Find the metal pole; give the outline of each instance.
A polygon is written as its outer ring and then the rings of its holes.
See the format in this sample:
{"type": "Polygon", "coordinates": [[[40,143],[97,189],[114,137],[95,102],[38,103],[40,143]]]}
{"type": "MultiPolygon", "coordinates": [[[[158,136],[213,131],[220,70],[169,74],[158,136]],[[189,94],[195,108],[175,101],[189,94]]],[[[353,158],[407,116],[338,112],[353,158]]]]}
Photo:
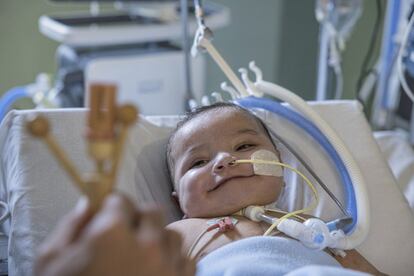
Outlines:
{"type": "Polygon", "coordinates": [[[329,35],[325,24],[321,24],[320,27],[319,49],[318,70],[317,88],[316,99],[318,101],[326,100],[327,96],[328,69],[328,59],[329,35]]]}
{"type": "Polygon", "coordinates": [[[180,0],[181,13],[182,33],[182,41],[183,39],[182,47],[184,55],[185,77],[185,105],[187,109],[189,99],[193,98],[192,87],[191,73],[190,56],[190,48],[189,44],[190,42],[189,38],[188,21],[188,0],[180,0]]]}

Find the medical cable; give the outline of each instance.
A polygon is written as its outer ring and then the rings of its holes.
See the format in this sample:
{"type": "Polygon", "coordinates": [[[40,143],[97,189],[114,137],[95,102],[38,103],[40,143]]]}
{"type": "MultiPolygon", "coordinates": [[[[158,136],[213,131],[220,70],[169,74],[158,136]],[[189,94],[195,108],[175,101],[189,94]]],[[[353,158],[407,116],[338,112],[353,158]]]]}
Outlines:
{"type": "MultiPolygon", "coordinates": [[[[266,208],[265,206],[264,211],[277,213],[281,213],[285,215],[289,213],[289,212],[284,211],[282,210],[271,208],[266,208]]],[[[296,217],[294,218],[301,220],[303,222],[307,219],[297,214],[296,214],[292,217],[296,217]]]]}
{"type": "Polygon", "coordinates": [[[231,217],[221,217],[223,218],[213,219],[214,223],[213,223],[199,234],[194,241],[191,246],[187,253],[187,257],[191,257],[193,251],[200,240],[206,233],[211,231],[217,228],[219,233],[223,233],[229,230],[233,230],[235,225],[236,223],[237,225],[238,220],[230,218],[231,217]]]}
{"type": "Polygon", "coordinates": [[[293,154],[293,155],[299,162],[309,173],[315,180],[319,185],[330,197],[338,207],[341,211],[342,213],[348,217],[352,217],[351,216],[337,197],[331,192],[327,186],[307,163],[303,159],[297,152],[290,144],[274,131],[270,128],[269,131],[270,135],[276,139],[287,148],[287,150],[293,154]]]}
{"type": "Polygon", "coordinates": [[[356,98],[359,100],[364,100],[364,95],[360,92],[364,91],[364,82],[368,77],[372,75],[372,73],[378,71],[374,68],[378,66],[372,64],[369,69],[369,63],[372,63],[372,59],[374,52],[375,54],[374,48],[378,38],[381,37],[377,34],[379,34],[381,26],[383,11],[381,0],[376,0],[376,17],[374,25],[369,44],[368,50],[364,58],[361,68],[360,74],[357,83],[356,89],[357,93],[356,98]]]}
{"type": "Polygon", "coordinates": [[[397,59],[397,74],[400,81],[402,87],[404,91],[410,100],[414,103],[414,94],[407,82],[404,72],[403,63],[402,61],[404,52],[406,48],[409,35],[412,30],[412,29],[414,22],[414,14],[412,14],[410,19],[407,25],[403,38],[398,54],[397,59]]]}
{"type": "MultiPolygon", "coordinates": [[[[244,99],[240,99],[239,102],[245,102],[241,106],[253,108],[263,108],[280,115],[292,122],[300,126],[312,136],[329,154],[336,165],[344,185],[346,197],[347,209],[353,218],[353,222],[349,225],[344,230],[348,235],[344,241],[339,245],[343,249],[351,249],[357,247],[365,238],[368,233],[369,225],[369,202],[364,182],[360,171],[348,150],[339,138],[336,140],[337,135],[324,120],[318,121],[314,118],[320,118],[318,114],[309,107],[302,99],[290,92],[282,93],[282,88],[270,83],[266,83],[261,80],[259,88],[265,88],[267,90],[280,98],[288,98],[287,100],[291,105],[302,109],[306,116],[311,116],[312,121],[320,126],[321,129],[325,129],[325,134],[310,121],[292,110],[282,106],[280,103],[265,99],[259,99],[252,97],[244,99]]],[[[331,232],[339,226],[338,221],[332,221],[327,224],[331,232]]]]}
{"type": "Polygon", "coordinates": [[[344,170],[351,181],[344,182],[345,188],[348,194],[347,197],[347,207],[350,209],[349,212],[354,219],[354,221],[351,227],[355,226],[357,224],[361,226],[361,236],[356,240],[360,242],[364,239],[368,232],[369,216],[369,205],[364,181],[361,173],[352,155],[333,129],[322,119],[320,115],[313,110],[304,100],[292,92],[275,84],[260,80],[255,86],[267,94],[287,102],[309,119],[309,121],[313,123],[313,128],[318,129],[322,137],[332,149],[331,152],[336,155],[338,160],[337,164],[342,164],[344,170]],[[360,204],[360,208],[356,208],[356,204],[360,204]],[[363,217],[359,218],[360,214],[363,217]],[[355,200],[357,198],[360,200],[355,200]]]}
{"type": "Polygon", "coordinates": [[[254,97],[249,97],[236,101],[242,106],[246,108],[261,108],[272,112],[281,116],[302,128],[324,148],[329,155],[336,166],[339,174],[343,182],[347,208],[353,219],[351,224],[348,218],[347,221],[337,220],[331,221],[326,224],[331,232],[336,229],[343,229],[347,236],[342,239],[340,244],[336,245],[340,249],[353,249],[362,243],[368,233],[369,225],[369,203],[365,186],[359,168],[348,156],[341,158],[339,154],[339,150],[344,150],[340,142],[335,145],[338,147],[338,153],[334,147],[325,135],[311,122],[298,113],[290,109],[283,106],[279,103],[275,101],[263,98],[259,99],[254,97]],[[344,226],[346,228],[339,228],[344,226]]]}
{"type": "MultiPolygon", "coordinates": [[[[347,234],[352,231],[352,243],[359,244],[363,241],[368,233],[369,227],[369,202],[365,185],[362,174],[351,153],[336,133],[324,119],[317,113],[301,98],[289,90],[275,84],[269,82],[263,81],[261,70],[251,61],[248,67],[256,73],[256,79],[255,86],[264,93],[286,102],[309,119],[308,121],[312,122],[311,128],[307,129],[305,125],[300,124],[306,119],[302,116],[295,122],[304,129],[308,131],[316,131],[322,140],[318,140],[326,142],[320,143],[336,162],[337,168],[340,174],[344,173],[343,183],[345,187],[346,199],[346,206],[353,218],[352,224],[345,229],[347,234]],[[355,233],[355,228],[359,229],[355,233]],[[359,221],[357,217],[361,217],[359,221]]],[[[333,221],[328,224],[332,231],[338,222],[342,225],[343,221],[333,221]]],[[[270,103],[265,109],[271,110],[273,107],[270,103]]],[[[290,110],[285,108],[286,112],[290,110]]],[[[279,105],[279,109],[283,107],[279,105]]],[[[314,136],[317,141],[318,139],[314,136]]]]}
{"type": "MultiPolygon", "coordinates": [[[[313,128],[318,130],[322,137],[331,148],[333,154],[339,158],[338,163],[345,167],[345,172],[352,180],[344,183],[347,194],[347,207],[354,220],[351,226],[346,229],[348,234],[352,229],[352,234],[349,235],[348,246],[353,248],[359,245],[364,240],[368,233],[370,221],[369,201],[367,192],[362,174],[351,153],[337,134],[326,121],[301,98],[292,92],[275,84],[258,79],[255,84],[257,88],[261,90],[267,94],[289,103],[293,107],[309,119],[313,124],[313,128]]],[[[272,105],[267,106],[272,110],[272,105]]],[[[303,121],[303,119],[298,120],[303,121]]]]}
{"type": "Polygon", "coordinates": [[[201,239],[206,233],[210,231],[208,227],[199,234],[194,241],[187,253],[187,257],[191,257],[192,254],[196,246],[201,239]]]}
{"type": "Polygon", "coordinates": [[[6,114],[9,110],[10,106],[19,99],[31,97],[27,90],[27,87],[23,86],[21,87],[17,87],[13,88],[5,93],[2,97],[0,101],[0,122],[1,122],[6,114]]]}
{"type": "Polygon", "coordinates": [[[36,76],[35,82],[30,84],[13,88],[4,93],[0,100],[0,122],[2,121],[9,110],[14,103],[19,100],[25,98],[31,99],[34,104],[38,107],[55,107],[46,96],[50,90],[50,78],[46,73],[41,73],[36,76]]]}
{"type": "Polygon", "coordinates": [[[349,246],[354,247],[360,244],[364,240],[368,233],[369,225],[369,200],[367,196],[367,192],[362,174],[351,153],[337,134],[325,120],[316,112],[301,98],[292,92],[275,84],[260,80],[256,83],[256,87],[267,94],[289,103],[289,104],[312,122],[312,128],[319,130],[323,138],[332,149],[332,153],[337,156],[339,160],[338,164],[342,164],[345,168],[346,175],[353,180],[344,183],[347,194],[347,206],[354,220],[347,232],[353,228],[349,246]]]}
{"type": "MultiPolygon", "coordinates": [[[[278,102],[261,98],[248,97],[248,98],[239,99],[237,103],[246,108],[261,108],[267,110],[276,114],[299,126],[303,129],[313,138],[314,138],[327,153],[335,164],[340,178],[345,187],[347,202],[346,206],[347,212],[351,215],[354,220],[352,225],[348,227],[353,227],[357,219],[357,215],[355,205],[355,198],[353,192],[352,181],[344,164],[338,154],[328,140],[314,124],[300,115],[300,114],[282,105],[278,102]],[[351,188],[350,192],[347,188],[351,188]]],[[[332,225],[328,222],[329,228],[333,229],[332,225]]],[[[346,232],[350,229],[342,229],[346,232]]]]}
{"type": "Polygon", "coordinates": [[[296,215],[310,211],[316,208],[319,202],[319,198],[318,193],[315,187],[309,179],[305,175],[295,168],[287,164],[275,161],[270,160],[250,159],[243,159],[239,160],[235,160],[235,164],[251,163],[249,164],[261,164],[274,165],[289,169],[299,175],[305,182],[312,191],[314,195],[314,201],[308,207],[298,210],[289,213],[283,216],[272,224],[269,228],[264,234],[266,236],[270,234],[275,227],[284,220],[296,215]]]}

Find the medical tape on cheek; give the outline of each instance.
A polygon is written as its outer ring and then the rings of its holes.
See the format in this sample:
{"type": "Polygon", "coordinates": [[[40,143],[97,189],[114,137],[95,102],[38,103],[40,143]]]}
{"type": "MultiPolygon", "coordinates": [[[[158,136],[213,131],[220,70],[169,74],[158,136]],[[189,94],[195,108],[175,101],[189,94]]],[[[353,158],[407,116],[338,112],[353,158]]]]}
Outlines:
{"type": "Polygon", "coordinates": [[[255,152],[251,155],[251,160],[255,161],[259,161],[258,162],[253,162],[253,167],[255,174],[259,175],[272,176],[276,176],[278,177],[283,176],[283,171],[282,167],[276,164],[273,163],[276,162],[280,162],[279,158],[273,152],[266,150],[259,150],[255,152]],[[272,163],[261,163],[260,161],[272,161],[272,163]]]}
{"type": "Polygon", "coordinates": [[[283,170],[281,166],[276,163],[280,163],[279,158],[273,152],[266,150],[258,150],[252,154],[250,160],[239,160],[239,162],[236,159],[235,163],[253,163],[253,169],[255,174],[257,175],[274,176],[278,177],[283,176],[283,170]]]}

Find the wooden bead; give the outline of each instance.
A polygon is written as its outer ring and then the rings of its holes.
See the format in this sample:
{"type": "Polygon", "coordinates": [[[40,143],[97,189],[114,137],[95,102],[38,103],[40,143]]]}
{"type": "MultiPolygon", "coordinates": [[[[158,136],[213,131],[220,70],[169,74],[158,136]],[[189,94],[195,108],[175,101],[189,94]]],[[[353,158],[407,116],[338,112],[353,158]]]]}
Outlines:
{"type": "Polygon", "coordinates": [[[39,137],[44,137],[49,133],[49,129],[50,129],[48,121],[45,117],[41,116],[37,116],[28,120],[27,127],[28,131],[34,136],[39,137]]]}
{"type": "Polygon", "coordinates": [[[126,104],[119,108],[118,107],[117,114],[117,119],[122,123],[129,125],[133,123],[137,120],[137,116],[138,112],[136,107],[135,106],[130,104],[126,104]]]}

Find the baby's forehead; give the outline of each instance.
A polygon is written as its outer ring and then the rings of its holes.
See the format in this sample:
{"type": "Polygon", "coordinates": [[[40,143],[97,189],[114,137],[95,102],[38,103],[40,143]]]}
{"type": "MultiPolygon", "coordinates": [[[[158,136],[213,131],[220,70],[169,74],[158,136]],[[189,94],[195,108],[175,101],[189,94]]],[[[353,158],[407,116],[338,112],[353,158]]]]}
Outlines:
{"type": "Polygon", "coordinates": [[[245,111],[230,107],[210,110],[198,115],[185,123],[176,133],[172,145],[172,150],[176,147],[185,148],[190,146],[198,141],[198,138],[206,138],[210,132],[216,132],[220,131],[222,133],[232,132],[236,133],[240,130],[246,130],[250,129],[257,132],[259,134],[266,134],[264,127],[260,124],[258,119],[255,118],[253,114],[249,114],[248,111],[245,111]]]}

